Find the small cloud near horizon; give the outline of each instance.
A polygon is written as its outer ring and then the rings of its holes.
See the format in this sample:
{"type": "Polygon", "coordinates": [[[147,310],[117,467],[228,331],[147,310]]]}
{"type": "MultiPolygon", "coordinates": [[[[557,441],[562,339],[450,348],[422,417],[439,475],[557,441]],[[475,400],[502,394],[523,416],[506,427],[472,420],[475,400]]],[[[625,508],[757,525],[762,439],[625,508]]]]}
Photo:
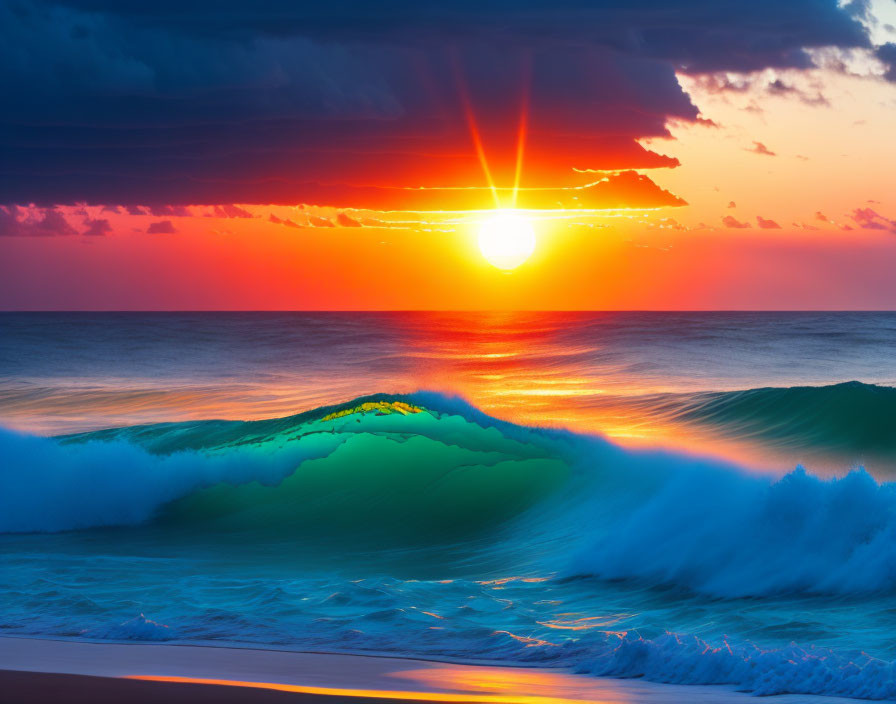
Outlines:
{"type": "Polygon", "coordinates": [[[302,226],[296,222],[291,219],[287,218],[281,218],[276,215],[272,213],[269,216],[269,221],[273,223],[282,225],[293,228],[301,228],[302,226]]]}
{"type": "Polygon", "coordinates": [[[896,221],[888,218],[880,214],[872,208],[859,208],[854,209],[850,217],[863,229],[881,230],[888,230],[896,232],[896,221]]]}
{"type": "Polygon", "coordinates": [[[741,222],[732,216],[729,215],[722,218],[722,221],[725,226],[729,228],[739,229],[750,228],[751,224],[747,222],[741,222]]]}
{"type": "Polygon", "coordinates": [[[745,150],[747,151],[762,155],[772,156],[776,156],[776,152],[770,150],[764,143],[757,141],[753,141],[753,147],[745,150]]]}
{"type": "Polygon", "coordinates": [[[362,225],[359,221],[354,219],[347,215],[343,212],[339,212],[336,219],[338,225],[342,227],[362,227],[362,225]]]}
{"type": "Polygon", "coordinates": [[[87,218],[84,223],[86,229],[81,233],[85,236],[105,236],[113,231],[108,219],[93,219],[87,218]]]}
{"type": "Polygon", "coordinates": [[[149,225],[146,230],[146,233],[151,234],[175,234],[177,231],[170,220],[164,220],[162,221],[154,222],[149,225]]]}

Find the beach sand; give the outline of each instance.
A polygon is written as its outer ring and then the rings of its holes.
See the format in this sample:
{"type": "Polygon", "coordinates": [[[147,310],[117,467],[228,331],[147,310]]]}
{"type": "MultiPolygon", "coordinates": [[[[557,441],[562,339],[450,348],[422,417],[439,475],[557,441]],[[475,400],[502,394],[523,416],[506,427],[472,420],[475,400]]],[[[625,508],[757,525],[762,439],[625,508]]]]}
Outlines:
{"type": "MultiPolygon", "coordinates": [[[[377,656],[295,652],[232,647],[137,643],[105,643],[8,637],[0,639],[0,704],[35,704],[39,702],[64,702],[68,704],[164,702],[170,704],[185,702],[301,702],[305,704],[345,704],[362,700],[472,703],[569,704],[597,702],[609,704],[744,704],[755,699],[726,687],[664,685],[637,680],[623,680],[576,675],[562,669],[530,668],[450,663],[377,656]]],[[[837,704],[856,700],[813,696],[787,695],[768,698],[779,704],[837,704]]]]}

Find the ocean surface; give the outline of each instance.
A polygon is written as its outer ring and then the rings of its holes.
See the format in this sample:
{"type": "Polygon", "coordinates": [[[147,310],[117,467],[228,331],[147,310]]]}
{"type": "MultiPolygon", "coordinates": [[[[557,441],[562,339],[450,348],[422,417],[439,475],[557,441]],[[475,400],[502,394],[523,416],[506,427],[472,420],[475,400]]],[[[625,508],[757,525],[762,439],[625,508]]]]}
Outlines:
{"type": "Polygon", "coordinates": [[[0,314],[0,634],[84,639],[232,643],[287,649],[385,653],[573,668],[576,672],[694,684],[729,684],[760,694],[803,693],[896,699],[896,345],[896,313],[345,313],[49,314],[0,314]]]}

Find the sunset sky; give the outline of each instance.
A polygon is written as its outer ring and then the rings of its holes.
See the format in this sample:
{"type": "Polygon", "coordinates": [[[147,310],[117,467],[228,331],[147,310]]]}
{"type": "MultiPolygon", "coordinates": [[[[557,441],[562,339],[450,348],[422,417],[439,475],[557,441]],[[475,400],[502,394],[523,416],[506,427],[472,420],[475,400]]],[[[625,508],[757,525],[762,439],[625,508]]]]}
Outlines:
{"type": "Polygon", "coordinates": [[[891,309],[896,307],[896,4],[893,0],[683,1],[637,0],[480,3],[254,2],[179,3],[163,0],[136,9],[112,0],[15,1],[0,5],[0,84],[6,97],[0,123],[0,308],[8,310],[503,309],[891,309]],[[480,252],[479,228],[497,209],[517,207],[537,238],[532,256],[509,272],[493,266],[480,252]]]}

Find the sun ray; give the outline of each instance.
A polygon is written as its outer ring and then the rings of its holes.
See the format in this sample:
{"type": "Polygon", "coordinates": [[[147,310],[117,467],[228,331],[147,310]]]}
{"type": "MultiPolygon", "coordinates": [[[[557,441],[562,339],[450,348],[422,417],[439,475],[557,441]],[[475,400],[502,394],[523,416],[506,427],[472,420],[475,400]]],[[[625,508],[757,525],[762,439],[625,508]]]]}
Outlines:
{"type": "Polygon", "coordinates": [[[470,97],[459,61],[455,55],[452,62],[457,88],[464,114],[476,152],[495,202],[496,209],[501,207],[497,188],[489,167],[480,133],[478,129],[470,97]]]}
{"type": "Polygon", "coordinates": [[[518,127],[515,172],[512,199],[512,207],[516,208],[519,188],[520,187],[524,153],[525,143],[528,127],[530,93],[531,83],[531,57],[527,56],[523,64],[522,92],[519,123],[518,127]]]}

